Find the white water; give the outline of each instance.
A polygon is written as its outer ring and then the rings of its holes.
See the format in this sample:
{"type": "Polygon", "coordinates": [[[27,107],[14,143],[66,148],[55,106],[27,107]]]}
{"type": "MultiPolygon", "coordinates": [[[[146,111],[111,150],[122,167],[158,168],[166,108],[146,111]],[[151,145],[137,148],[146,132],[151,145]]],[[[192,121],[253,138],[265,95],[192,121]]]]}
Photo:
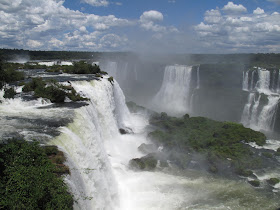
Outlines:
{"type": "Polygon", "coordinates": [[[249,76],[249,71],[245,72],[243,72],[243,83],[242,88],[244,91],[248,91],[249,87],[248,86],[249,82],[249,78],[248,74],[249,76]]]}
{"type": "Polygon", "coordinates": [[[254,101],[254,95],[255,97],[254,93],[250,93],[248,97],[248,101],[245,105],[243,110],[241,122],[242,123],[247,126],[250,124],[251,110],[252,105],[254,101]]]}
{"type": "Polygon", "coordinates": [[[73,65],[73,62],[69,61],[42,61],[37,64],[42,65],[51,66],[56,65],[73,65]]]}
{"type": "Polygon", "coordinates": [[[192,66],[187,66],[175,65],[173,66],[167,66],[165,69],[163,81],[161,87],[159,91],[156,95],[153,100],[153,108],[159,112],[166,112],[171,115],[175,115],[175,116],[184,114],[190,112],[191,92],[191,80],[192,66]]]}
{"type": "Polygon", "coordinates": [[[199,89],[200,87],[200,73],[199,69],[200,71],[200,66],[198,66],[197,69],[197,84],[196,89],[199,89]]]}
{"type": "Polygon", "coordinates": [[[270,88],[270,71],[262,69],[259,69],[258,72],[259,77],[258,81],[256,85],[256,88],[259,93],[263,93],[267,94],[267,95],[271,93],[270,88]]]}
{"type": "Polygon", "coordinates": [[[245,104],[241,118],[241,123],[248,127],[258,130],[273,131],[274,127],[275,119],[279,101],[280,97],[277,93],[277,88],[275,88],[278,83],[279,85],[279,77],[276,83],[276,71],[273,72],[273,77],[271,82],[270,75],[270,71],[263,69],[258,68],[258,70],[253,71],[250,78],[249,71],[243,73],[243,82],[242,89],[245,91],[251,91],[248,97],[248,102],[245,104]],[[262,97],[267,97],[268,102],[260,107],[260,102],[262,97]],[[257,72],[258,79],[254,88],[254,77],[257,72]]]}

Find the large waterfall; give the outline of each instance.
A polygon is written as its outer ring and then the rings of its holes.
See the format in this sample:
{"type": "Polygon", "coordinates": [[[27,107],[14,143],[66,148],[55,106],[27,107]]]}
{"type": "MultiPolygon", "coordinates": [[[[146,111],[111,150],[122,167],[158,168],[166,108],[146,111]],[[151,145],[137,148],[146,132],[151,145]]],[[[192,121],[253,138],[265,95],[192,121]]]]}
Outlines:
{"type": "Polygon", "coordinates": [[[264,69],[259,68],[254,70],[249,70],[243,73],[243,85],[242,89],[249,92],[248,101],[245,105],[242,116],[241,121],[244,125],[258,130],[273,131],[275,123],[278,105],[280,97],[279,94],[280,92],[278,87],[280,78],[277,75],[276,71],[271,72],[271,71],[264,69]]]}
{"type": "MultiPolygon", "coordinates": [[[[191,101],[193,90],[191,83],[192,79],[192,66],[174,65],[172,66],[166,66],[165,70],[164,75],[163,81],[160,89],[156,95],[153,101],[153,106],[155,110],[165,112],[172,115],[180,115],[191,112],[191,101]]],[[[197,72],[198,77],[197,78],[199,81],[199,69],[197,72]]],[[[197,81],[197,88],[199,88],[199,84],[197,81]]]]}

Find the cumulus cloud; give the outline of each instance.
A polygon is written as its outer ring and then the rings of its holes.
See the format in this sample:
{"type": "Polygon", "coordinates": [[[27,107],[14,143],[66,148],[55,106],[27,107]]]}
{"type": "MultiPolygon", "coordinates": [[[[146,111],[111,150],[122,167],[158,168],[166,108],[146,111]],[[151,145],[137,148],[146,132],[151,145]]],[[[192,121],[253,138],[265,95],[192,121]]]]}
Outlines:
{"type": "MultiPolygon", "coordinates": [[[[279,51],[280,39],[280,13],[266,13],[263,9],[259,8],[255,9],[252,14],[230,13],[222,14],[221,11],[225,11],[226,6],[232,6],[230,1],[222,10],[218,9],[206,11],[204,15],[204,21],[194,27],[199,39],[204,45],[206,47],[221,51],[234,52],[256,52],[279,51]]],[[[241,10],[242,6],[238,5],[238,12],[245,11],[245,9],[241,10]]],[[[237,9],[236,6],[232,7],[237,9]]]]}
{"type": "Polygon", "coordinates": [[[151,11],[145,11],[140,17],[140,21],[143,22],[149,22],[149,21],[153,22],[158,21],[162,21],[163,19],[163,17],[162,13],[154,10],[149,10],[151,11]]]}
{"type": "Polygon", "coordinates": [[[209,11],[206,11],[204,18],[204,21],[208,23],[216,23],[220,22],[221,18],[222,18],[221,15],[220,11],[216,9],[215,10],[213,9],[209,11]]]}
{"type": "Polygon", "coordinates": [[[41,42],[34,40],[28,40],[27,42],[27,46],[31,48],[37,48],[42,46],[43,44],[41,42]]]}
{"type": "Polygon", "coordinates": [[[232,2],[228,2],[228,4],[224,6],[222,10],[227,13],[237,13],[235,14],[247,12],[247,10],[243,5],[239,4],[240,5],[235,4],[232,2]]]}
{"type": "Polygon", "coordinates": [[[147,31],[153,32],[159,34],[153,34],[152,37],[158,37],[156,38],[163,37],[163,34],[177,33],[178,31],[178,29],[176,27],[172,26],[168,26],[160,25],[164,18],[163,14],[161,12],[153,10],[149,10],[151,11],[146,11],[141,15],[139,20],[140,26],[143,29],[147,31]]]}
{"type": "Polygon", "coordinates": [[[163,21],[163,14],[160,12],[153,10],[149,10],[151,11],[145,11],[140,17],[140,26],[144,29],[148,31],[159,32],[164,32],[166,31],[166,27],[160,25],[156,23],[159,22],[163,21]]]}
{"type": "MultiPolygon", "coordinates": [[[[12,0],[2,0],[0,3],[0,43],[1,47],[18,48],[50,49],[58,47],[63,47],[68,50],[71,49],[71,45],[68,41],[66,34],[74,40],[81,41],[92,42],[87,49],[85,44],[75,44],[76,49],[97,50],[93,47],[98,47],[98,49],[102,49],[98,40],[91,41],[91,40],[85,38],[86,35],[90,34],[88,30],[95,32],[101,31],[103,33],[113,33],[108,31],[115,27],[128,27],[137,24],[135,21],[131,21],[126,19],[118,18],[113,15],[103,16],[92,14],[83,13],[79,11],[75,11],[64,7],[63,4],[64,1],[58,0],[12,0]],[[78,32],[82,37],[82,39],[74,38],[78,32]],[[99,43],[94,46],[92,43],[99,43]],[[70,32],[71,35],[67,34],[70,32]]],[[[105,5],[105,1],[91,1],[92,3],[101,4],[105,5]]]]}
{"type": "Polygon", "coordinates": [[[93,6],[98,6],[96,7],[101,6],[108,6],[109,4],[110,3],[106,0],[83,0],[80,2],[86,3],[93,6]]]}
{"type": "Polygon", "coordinates": [[[258,7],[257,9],[253,11],[253,14],[260,15],[265,13],[264,10],[258,7]]]}

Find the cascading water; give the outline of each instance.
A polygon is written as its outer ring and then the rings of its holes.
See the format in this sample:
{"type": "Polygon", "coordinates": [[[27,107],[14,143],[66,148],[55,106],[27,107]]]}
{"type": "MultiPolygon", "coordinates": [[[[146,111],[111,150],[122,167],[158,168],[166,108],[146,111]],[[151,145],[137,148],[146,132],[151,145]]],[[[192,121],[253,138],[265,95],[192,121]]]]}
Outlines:
{"type": "Polygon", "coordinates": [[[176,65],[172,66],[167,66],[165,69],[162,85],[159,91],[156,95],[153,101],[153,106],[156,110],[166,112],[172,115],[181,115],[186,113],[190,111],[191,91],[191,86],[192,66],[187,66],[176,65]]]}
{"type": "Polygon", "coordinates": [[[196,89],[199,89],[200,87],[200,74],[199,69],[200,71],[200,66],[198,66],[197,69],[197,84],[196,89]]]}
{"type": "Polygon", "coordinates": [[[279,100],[280,98],[277,88],[275,88],[279,83],[279,77],[276,83],[276,71],[273,71],[271,80],[271,72],[265,69],[258,68],[257,70],[243,72],[243,82],[242,89],[245,91],[249,91],[250,93],[248,97],[248,101],[245,105],[242,114],[241,121],[245,126],[253,128],[257,130],[273,131],[279,100]],[[257,73],[257,81],[255,78],[257,73]],[[260,103],[262,99],[263,103],[260,103]]]}
{"type": "Polygon", "coordinates": [[[249,84],[249,71],[245,72],[243,72],[243,83],[242,88],[244,91],[248,91],[249,87],[248,88],[249,84]]]}

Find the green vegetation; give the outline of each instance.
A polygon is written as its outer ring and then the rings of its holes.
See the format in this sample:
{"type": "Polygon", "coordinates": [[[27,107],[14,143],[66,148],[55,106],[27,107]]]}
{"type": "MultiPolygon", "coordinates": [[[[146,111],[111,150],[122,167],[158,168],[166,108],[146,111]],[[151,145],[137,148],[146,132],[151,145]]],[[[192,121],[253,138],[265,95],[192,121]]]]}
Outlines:
{"type": "Polygon", "coordinates": [[[275,153],[276,156],[280,156],[280,149],[279,147],[275,153]]]}
{"type": "Polygon", "coordinates": [[[22,90],[24,91],[22,92],[27,92],[34,91],[34,96],[36,97],[40,97],[49,99],[51,102],[56,103],[60,103],[64,102],[66,95],[70,100],[75,101],[83,101],[88,100],[88,99],[81,96],[77,93],[73,87],[69,86],[65,86],[60,84],[55,80],[51,80],[45,81],[42,78],[38,77],[36,78],[32,78],[32,80],[28,83],[26,83],[22,90]]]}
{"type": "Polygon", "coordinates": [[[108,78],[108,80],[112,85],[114,81],[114,78],[112,76],[108,78]]]}
{"type": "Polygon", "coordinates": [[[148,155],[140,158],[137,158],[130,160],[129,165],[132,169],[137,170],[154,170],[156,168],[157,162],[156,158],[152,155],[148,155]]]}
{"type": "Polygon", "coordinates": [[[70,51],[34,51],[19,49],[0,49],[0,57],[1,57],[5,60],[12,60],[18,57],[21,58],[26,58],[32,60],[51,60],[58,59],[62,60],[79,59],[93,59],[94,61],[99,60],[102,56],[106,56],[108,58],[115,58],[116,56],[121,57],[126,57],[132,53],[130,52],[102,52],[70,51]]]}
{"type": "Polygon", "coordinates": [[[15,90],[13,89],[15,88],[6,88],[4,89],[4,93],[3,97],[6,98],[14,98],[14,97],[16,94],[15,90]]]}
{"type": "Polygon", "coordinates": [[[58,174],[56,165],[52,164],[46,153],[47,149],[40,147],[38,142],[32,142],[30,143],[23,140],[11,140],[4,144],[0,144],[0,209],[73,209],[73,197],[67,190],[67,188],[62,179],[58,174]]]}
{"type": "Polygon", "coordinates": [[[48,67],[47,72],[62,72],[72,74],[108,74],[105,72],[101,71],[99,66],[95,64],[94,66],[84,61],[80,61],[78,62],[74,62],[73,66],[71,65],[62,65],[64,66],[59,65],[55,65],[48,67]]]}
{"type": "Polygon", "coordinates": [[[258,180],[250,180],[252,181],[248,181],[251,185],[255,187],[259,187],[260,185],[260,181],[258,180]]]}
{"type": "Polygon", "coordinates": [[[273,155],[271,153],[267,152],[263,152],[262,155],[267,158],[273,158],[273,155]]]}
{"type": "Polygon", "coordinates": [[[180,166],[184,168],[186,164],[190,161],[190,155],[186,155],[189,153],[191,154],[198,153],[204,155],[209,166],[209,171],[213,172],[218,171],[218,167],[222,165],[221,161],[233,170],[238,174],[244,176],[252,176],[253,174],[251,170],[262,166],[262,159],[259,157],[254,155],[250,148],[244,143],[254,142],[258,145],[264,145],[266,138],[264,134],[245,127],[240,124],[229,122],[220,122],[202,117],[190,117],[187,114],[181,118],[169,117],[166,113],[162,113],[159,115],[154,115],[150,121],[154,125],[160,128],[150,133],[149,136],[155,144],[162,145],[171,151],[173,150],[177,151],[176,156],[172,155],[170,157],[180,166]]]}
{"type": "Polygon", "coordinates": [[[266,181],[271,185],[275,185],[279,183],[280,181],[278,178],[271,178],[268,180],[266,181]]]}
{"type": "Polygon", "coordinates": [[[19,71],[16,71],[14,67],[7,63],[3,64],[1,60],[0,61],[0,89],[1,91],[5,84],[12,82],[19,81],[24,79],[24,73],[19,71]]]}

